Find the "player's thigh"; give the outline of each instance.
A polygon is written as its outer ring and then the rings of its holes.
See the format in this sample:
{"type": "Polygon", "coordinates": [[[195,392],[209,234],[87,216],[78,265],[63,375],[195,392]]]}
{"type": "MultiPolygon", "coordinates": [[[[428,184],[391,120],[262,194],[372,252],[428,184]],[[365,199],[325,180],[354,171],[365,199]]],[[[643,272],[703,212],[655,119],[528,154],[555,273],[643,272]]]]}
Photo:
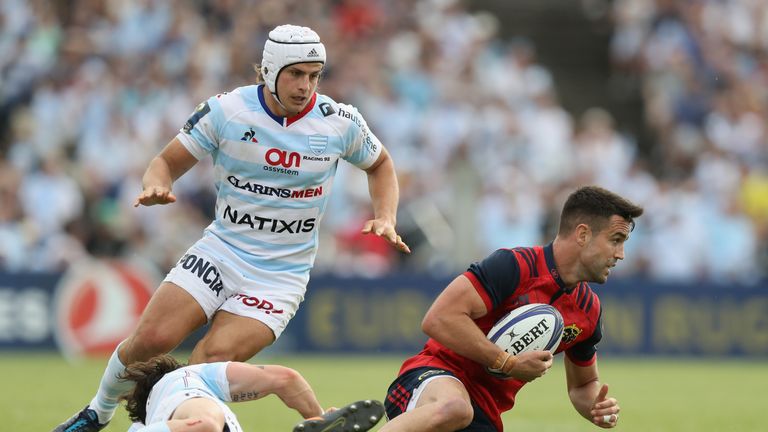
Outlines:
{"type": "Polygon", "coordinates": [[[275,336],[271,328],[264,323],[256,319],[237,315],[229,312],[220,310],[214,317],[208,330],[205,335],[196,345],[190,359],[190,364],[219,361],[246,361],[263,349],[274,342],[275,336]]]}
{"type": "Polygon", "coordinates": [[[449,401],[462,401],[471,406],[471,399],[464,385],[458,380],[451,376],[438,376],[430,378],[428,382],[420,386],[418,398],[413,408],[417,408],[430,403],[446,403],[449,401]]]}
{"type": "MultiPolygon", "coordinates": [[[[465,413],[471,405],[471,400],[462,382],[451,371],[427,366],[407,370],[396,378],[388,388],[384,404],[389,419],[394,419],[405,413],[427,405],[433,410],[438,409],[452,412],[465,413]]],[[[427,412],[422,409],[418,412],[427,412]]]]}
{"type": "Polygon", "coordinates": [[[120,358],[126,364],[138,360],[145,360],[154,355],[166,353],[172,350],[196,329],[205,324],[207,320],[205,313],[193,296],[177,285],[169,282],[163,282],[153,295],[143,313],[135,330],[120,348],[120,358]]]}

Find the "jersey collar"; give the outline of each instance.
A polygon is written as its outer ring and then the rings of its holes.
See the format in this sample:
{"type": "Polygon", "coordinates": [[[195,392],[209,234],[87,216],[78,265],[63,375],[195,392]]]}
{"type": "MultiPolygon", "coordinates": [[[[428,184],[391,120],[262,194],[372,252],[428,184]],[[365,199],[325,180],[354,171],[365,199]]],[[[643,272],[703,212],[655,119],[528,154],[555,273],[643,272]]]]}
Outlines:
{"type": "Polygon", "coordinates": [[[301,112],[294,116],[290,117],[285,117],[279,116],[271,111],[266,103],[263,91],[264,84],[258,86],[258,96],[261,106],[268,115],[279,124],[284,127],[289,126],[302,118],[313,109],[316,101],[317,93],[315,92],[306,106],[301,112]]]}
{"type": "Polygon", "coordinates": [[[562,290],[566,288],[565,284],[561,278],[559,273],[556,267],[553,250],[553,243],[551,242],[543,247],[544,254],[549,273],[562,290]]]}

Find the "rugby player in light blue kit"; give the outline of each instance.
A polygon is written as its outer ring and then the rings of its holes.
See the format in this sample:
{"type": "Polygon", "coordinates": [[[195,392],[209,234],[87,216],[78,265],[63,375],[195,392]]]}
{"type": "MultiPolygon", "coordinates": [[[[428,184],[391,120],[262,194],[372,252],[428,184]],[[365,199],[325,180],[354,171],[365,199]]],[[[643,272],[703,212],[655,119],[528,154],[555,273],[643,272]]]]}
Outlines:
{"type": "Polygon", "coordinates": [[[134,205],[172,204],[176,200],[171,184],[209,153],[213,158],[217,191],[216,218],[205,230],[203,237],[185,253],[155,292],[133,333],[119,345],[109,360],[95,397],[84,409],[56,428],[54,432],[86,432],[102,430],[115,413],[119,395],[130,389],[131,384],[117,380],[127,365],[171,351],[196,329],[210,321],[210,329],[194,348],[189,362],[244,361],[276,341],[303,300],[317,248],[319,222],[325,210],[339,159],[344,159],[367,173],[374,217],[363,225],[361,232],[381,236],[401,252],[411,252],[395,230],[399,191],[393,161],[356,109],[315,92],[326,60],[326,51],[317,34],[309,28],[283,24],[271,31],[265,44],[260,71],[265,84],[245,86],[212,97],[200,104],[176,137],[151,162],[143,178],[143,188],[134,205]]]}
{"type": "MultiPolygon", "coordinates": [[[[128,432],[243,432],[234,412],[223,402],[244,402],[259,399],[272,394],[278,396],[285,405],[309,419],[297,425],[294,430],[304,432],[335,430],[328,428],[328,423],[311,417],[323,412],[310,385],[296,370],[276,365],[256,365],[239,362],[219,362],[182,366],[170,355],[166,354],[154,357],[145,362],[135,362],[125,369],[119,379],[136,384],[134,389],[123,396],[130,418],[136,422],[128,432]]],[[[329,411],[326,417],[332,424],[334,419],[353,430],[367,430],[381,419],[384,409],[379,401],[363,400],[349,406],[346,412],[342,410],[329,411]]]]}

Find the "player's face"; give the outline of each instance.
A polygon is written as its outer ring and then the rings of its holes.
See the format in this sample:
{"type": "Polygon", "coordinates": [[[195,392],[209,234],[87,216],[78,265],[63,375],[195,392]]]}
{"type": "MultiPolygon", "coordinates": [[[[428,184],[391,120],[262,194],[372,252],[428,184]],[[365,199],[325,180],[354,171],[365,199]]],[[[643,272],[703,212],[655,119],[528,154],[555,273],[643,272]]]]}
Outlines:
{"type": "Polygon", "coordinates": [[[292,65],[285,67],[278,76],[277,84],[277,92],[281,102],[288,112],[289,115],[294,115],[302,111],[308,103],[316,90],[323,67],[322,63],[314,62],[316,63],[304,63],[292,65]]]}
{"type": "Polygon", "coordinates": [[[586,280],[591,282],[604,283],[607,279],[610,273],[610,269],[616,265],[618,261],[624,259],[624,244],[628,238],[631,227],[629,222],[619,216],[615,215],[609,219],[607,226],[598,232],[593,233],[582,253],[582,263],[584,264],[586,272],[586,280]]]}

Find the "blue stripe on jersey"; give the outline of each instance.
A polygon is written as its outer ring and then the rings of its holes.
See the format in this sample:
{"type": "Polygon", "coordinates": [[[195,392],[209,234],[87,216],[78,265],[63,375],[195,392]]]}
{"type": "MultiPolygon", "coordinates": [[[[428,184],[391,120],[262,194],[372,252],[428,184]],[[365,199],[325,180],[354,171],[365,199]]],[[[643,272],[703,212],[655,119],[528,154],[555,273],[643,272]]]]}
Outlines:
{"type": "MultiPolygon", "coordinates": [[[[226,243],[231,245],[227,238],[233,239],[259,250],[267,252],[271,258],[264,259],[263,261],[259,261],[260,257],[256,255],[245,252],[244,257],[249,257],[256,258],[256,262],[271,266],[281,256],[288,256],[305,253],[309,250],[314,250],[317,243],[318,232],[317,226],[312,234],[313,239],[310,243],[282,244],[276,244],[258,240],[252,237],[231,230],[224,226],[221,219],[217,219],[209,226],[208,231],[212,227],[216,231],[216,235],[226,243]]],[[[311,268],[311,265],[303,264],[296,264],[296,268],[306,270],[311,268]]],[[[271,267],[263,267],[267,269],[271,269],[271,267]]],[[[295,265],[292,263],[285,265],[295,265]]],[[[284,269],[281,264],[280,269],[284,269]]]]}
{"type": "MultiPolygon", "coordinates": [[[[312,154],[309,144],[308,136],[306,134],[296,133],[289,131],[279,131],[272,129],[255,126],[253,127],[261,145],[299,152],[305,154],[312,154]]],[[[327,144],[323,155],[341,154],[343,149],[343,142],[341,136],[329,135],[322,135],[327,138],[327,144]]],[[[237,139],[243,136],[241,132],[237,139]]]]}
{"type": "Polygon", "coordinates": [[[262,95],[261,89],[263,85],[248,85],[250,86],[239,87],[238,89],[241,95],[246,108],[253,112],[259,112],[264,111],[261,104],[260,99],[262,95]]]}
{"type": "Polygon", "coordinates": [[[229,386],[226,374],[227,362],[214,362],[216,363],[201,364],[199,376],[205,384],[207,384],[213,394],[219,399],[223,401],[227,401],[231,399],[230,395],[224,393],[229,391],[229,386]],[[226,385],[227,388],[222,387],[226,385]]]}
{"type": "MultiPolygon", "coordinates": [[[[218,148],[218,144],[211,141],[200,129],[200,123],[198,123],[188,133],[194,140],[208,152],[213,152],[218,148]]],[[[210,98],[206,102],[208,103],[210,110],[205,116],[209,116],[215,125],[223,124],[225,120],[222,108],[218,100],[215,96],[210,98]]]]}
{"type": "MultiPolygon", "coordinates": [[[[342,154],[342,157],[349,162],[356,165],[367,159],[367,147],[363,145],[359,145],[357,150],[347,155],[342,154]]],[[[360,140],[365,138],[359,136],[363,133],[360,130],[354,127],[347,128],[344,138],[344,142],[356,143],[360,140]]]]}
{"type": "MultiPolygon", "coordinates": [[[[294,263],[283,261],[273,258],[265,258],[248,253],[239,248],[229,244],[226,239],[209,230],[206,230],[206,235],[213,235],[229,246],[229,250],[235,254],[247,264],[254,267],[268,271],[279,272],[295,272],[302,273],[311,269],[311,265],[304,263],[294,263]]],[[[252,238],[235,234],[227,231],[227,234],[238,238],[238,240],[249,242],[252,238]]],[[[196,246],[214,256],[219,256],[216,252],[207,248],[201,243],[196,246]]],[[[218,229],[224,229],[217,220],[214,224],[218,224],[218,229]]],[[[263,245],[271,246],[271,244],[262,242],[263,245]]],[[[241,271],[248,272],[248,269],[240,269],[241,271]]]]}

